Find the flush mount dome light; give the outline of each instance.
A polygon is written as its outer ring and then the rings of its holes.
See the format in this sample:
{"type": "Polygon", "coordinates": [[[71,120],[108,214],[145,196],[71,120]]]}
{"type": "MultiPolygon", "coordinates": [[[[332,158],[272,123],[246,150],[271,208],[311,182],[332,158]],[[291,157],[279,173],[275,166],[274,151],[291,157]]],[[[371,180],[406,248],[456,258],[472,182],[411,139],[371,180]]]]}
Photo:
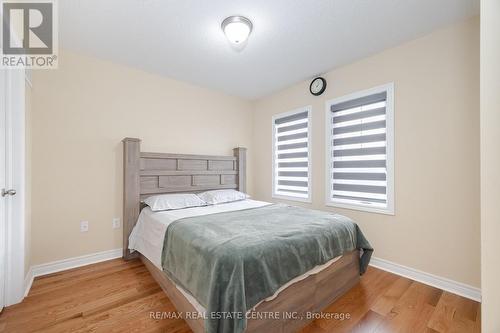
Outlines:
{"type": "Polygon", "coordinates": [[[250,20],[245,17],[241,16],[229,16],[222,22],[221,27],[226,36],[230,42],[237,45],[245,42],[248,38],[252,30],[252,24],[250,20]]]}

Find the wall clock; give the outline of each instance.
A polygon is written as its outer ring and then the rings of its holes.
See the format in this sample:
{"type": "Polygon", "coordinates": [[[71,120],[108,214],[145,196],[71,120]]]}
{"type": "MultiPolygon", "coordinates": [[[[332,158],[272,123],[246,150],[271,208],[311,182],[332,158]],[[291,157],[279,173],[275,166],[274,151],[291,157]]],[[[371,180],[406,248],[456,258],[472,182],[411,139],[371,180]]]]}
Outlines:
{"type": "Polygon", "coordinates": [[[317,96],[321,95],[326,89],[327,84],[325,79],[321,77],[317,77],[313,79],[310,85],[310,91],[312,95],[317,96]]]}

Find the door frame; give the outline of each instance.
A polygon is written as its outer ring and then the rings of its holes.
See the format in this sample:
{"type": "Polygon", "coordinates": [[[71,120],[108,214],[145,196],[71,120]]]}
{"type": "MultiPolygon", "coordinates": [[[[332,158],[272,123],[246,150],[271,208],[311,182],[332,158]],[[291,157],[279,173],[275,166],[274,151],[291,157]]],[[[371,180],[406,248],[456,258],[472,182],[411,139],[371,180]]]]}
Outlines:
{"type": "Polygon", "coordinates": [[[5,127],[6,185],[6,189],[15,189],[17,192],[15,196],[8,196],[0,199],[5,201],[5,231],[4,304],[7,306],[18,303],[24,298],[25,263],[25,161],[26,154],[25,135],[25,69],[1,69],[5,75],[5,88],[2,93],[5,104],[6,120],[5,127]]]}

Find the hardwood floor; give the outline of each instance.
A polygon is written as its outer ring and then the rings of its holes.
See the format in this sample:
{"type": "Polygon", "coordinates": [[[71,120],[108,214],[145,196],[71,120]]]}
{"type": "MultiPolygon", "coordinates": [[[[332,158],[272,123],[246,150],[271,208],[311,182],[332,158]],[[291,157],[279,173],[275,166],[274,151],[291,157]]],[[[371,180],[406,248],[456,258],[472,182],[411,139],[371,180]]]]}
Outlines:
{"type": "MultiPolygon", "coordinates": [[[[175,314],[175,308],[139,260],[128,262],[118,259],[45,276],[35,279],[29,295],[22,303],[6,308],[0,316],[0,332],[169,332],[174,333],[191,332],[186,323],[181,318],[159,319],[150,318],[153,312],[170,312],[175,314]]],[[[350,315],[349,319],[342,320],[319,318],[303,329],[303,333],[344,332],[370,333],[399,332],[480,332],[480,303],[370,267],[367,273],[362,277],[361,282],[323,312],[350,315]]]]}

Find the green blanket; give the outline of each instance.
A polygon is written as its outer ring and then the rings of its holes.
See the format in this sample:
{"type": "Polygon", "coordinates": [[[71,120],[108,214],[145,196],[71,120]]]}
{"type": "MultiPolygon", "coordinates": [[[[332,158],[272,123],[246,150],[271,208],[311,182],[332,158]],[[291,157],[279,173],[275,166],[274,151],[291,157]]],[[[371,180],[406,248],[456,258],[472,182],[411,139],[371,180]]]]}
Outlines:
{"type": "Polygon", "coordinates": [[[246,325],[245,313],[264,299],[272,295],[282,286],[292,279],[305,273],[313,268],[354,249],[362,250],[360,265],[361,274],[365,272],[373,250],[357,225],[348,218],[340,215],[279,204],[275,204],[258,208],[180,219],[169,225],[166,232],[162,256],[162,266],[165,273],[172,279],[195,297],[206,308],[205,320],[207,332],[236,333],[245,331],[246,325]]]}

